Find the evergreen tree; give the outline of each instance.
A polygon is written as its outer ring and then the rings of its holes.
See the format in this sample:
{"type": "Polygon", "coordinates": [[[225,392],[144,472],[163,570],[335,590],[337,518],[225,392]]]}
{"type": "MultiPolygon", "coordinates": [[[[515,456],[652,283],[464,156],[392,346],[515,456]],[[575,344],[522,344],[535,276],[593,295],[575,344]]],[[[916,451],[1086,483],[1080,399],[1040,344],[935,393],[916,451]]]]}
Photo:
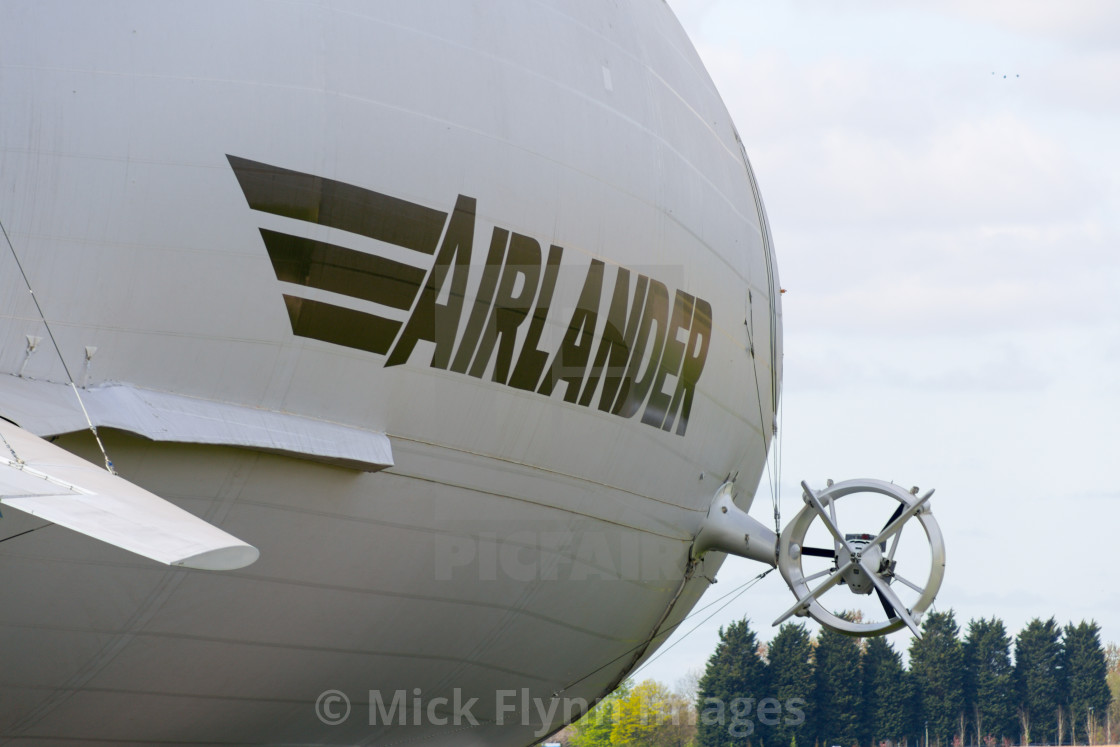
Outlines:
{"type": "Polygon", "coordinates": [[[810,715],[813,711],[812,703],[813,687],[813,649],[809,634],[803,624],[788,622],[781,627],[769,646],[768,686],[766,692],[783,706],[776,723],[765,724],[769,727],[766,743],[775,747],[788,747],[794,739],[799,746],[812,747],[814,730],[810,715]]]}
{"type": "Polygon", "coordinates": [[[1105,653],[1100,640],[1100,627],[1096,624],[1083,621],[1076,627],[1069,623],[1064,630],[1062,651],[1063,655],[1063,673],[1066,679],[1068,690],[1067,704],[1075,742],[1089,743],[1086,729],[1091,707],[1094,719],[1098,724],[1105,718],[1111,697],[1107,681],[1107,667],[1105,653]]]}
{"type": "Polygon", "coordinates": [[[869,655],[870,649],[870,643],[880,639],[874,636],[868,639],[860,639],[860,668],[861,706],[859,718],[858,745],[874,745],[878,743],[875,737],[877,731],[874,727],[874,719],[875,703],[873,682],[880,652],[876,651],[873,657],[869,655]]]}
{"type": "Polygon", "coordinates": [[[930,743],[939,747],[951,745],[955,734],[959,732],[964,710],[963,686],[964,682],[963,657],[954,615],[951,610],[944,613],[929,613],[923,621],[922,638],[914,640],[910,649],[910,665],[919,708],[919,719],[923,728],[928,724],[930,743]]]}
{"type": "Polygon", "coordinates": [[[698,705],[699,717],[697,742],[700,747],[746,747],[760,744],[756,729],[755,707],[759,700],[766,697],[766,666],[758,654],[759,642],[745,619],[731,624],[727,629],[720,628],[720,642],[708,662],[705,673],[701,679],[698,705]]]}
{"type": "Polygon", "coordinates": [[[1012,666],[1010,656],[1011,640],[1001,620],[994,617],[990,620],[983,619],[970,621],[963,651],[965,674],[965,707],[969,730],[982,745],[988,739],[999,745],[1003,737],[1012,738],[1018,733],[1012,684],[1012,666]]]}
{"type": "Polygon", "coordinates": [[[921,747],[925,747],[925,723],[923,719],[917,680],[911,667],[904,671],[902,678],[906,703],[905,717],[906,721],[906,742],[921,747]]]}
{"type": "Polygon", "coordinates": [[[1013,679],[1022,736],[1021,743],[1051,744],[1055,741],[1057,734],[1057,709],[1064,704],[1062,694],[1065,690],[1062,668],[1062,650],[1060,642],[1060,629],[1053,617],[1044,622],[1035,617],[1017,636],[1013,679]]]}
{"type": "Polygon", "coordinates": [[[869,639],[863,658],[865,732],[861,743],[876,745],[886,740],[899,744],[906,736],[911,724],[908,693],[904,681],[904,673],[901,656],[883,636],[869,639]]]}
{"type": "Polygon", "coordinates": [[[859,643],[856,639],[828,629],[821,630],[815,652],[815,685],[813,699],[814,707],[810,717],[816,723],[816,736],[824,745],[841,745],[845,747],[858,744],[861,736],[863,712],[862,683],[859,643]]]}

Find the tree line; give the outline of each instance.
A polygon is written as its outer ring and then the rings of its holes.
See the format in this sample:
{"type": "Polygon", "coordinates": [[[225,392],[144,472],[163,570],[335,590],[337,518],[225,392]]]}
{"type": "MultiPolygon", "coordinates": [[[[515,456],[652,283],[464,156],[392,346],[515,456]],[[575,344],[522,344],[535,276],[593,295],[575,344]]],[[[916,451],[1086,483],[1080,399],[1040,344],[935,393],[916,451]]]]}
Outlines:
{"type": "Polygon", "coordinates": [[[921,638],[911,640],[908,668],[903,666],[902,657],[884,637],[861,640],[824,629],[813,642],[802,624],[786,623],[767,647],[760,646],[745,619],[721,632],[721,640],[700,684],[698,744],[707,747],[738,745],[928,745],[934,747],[969,745],[1090,744],[1090,735],[1106,730],[1111,696],[1107,679],[1108,666],[1097,623],[1084,621],[1061,628],[1054,618],[1031,620],[1013,641],[999,618],[971,620],[962,639],[953,611],[926,615],[921,638]],[[787,712],[792,699],[805,703],[797,708],[805,716],[764,719],[756,713],[753,735],[729,735],[724,722],[703,716],[710,700],[716,703],[737,699],[776,698],[787,712]]]}
{"type": "Polygon", "coordinates": [[[681,747],[854,747],[858,746],[945,747],[1051,744],[1102,744],[1120,733],[1120,702],[1113,703],[1113,689],[1120,698],[1120,648],[1102,646],[1098,624],[1086,621],[1061,627],[1054,618],[1031,620],[1013,639],[999,618],[970,620],[963,637],[952,610],[925,616],[921,638],[910,641],[908,666],[886,638],[857,639],[824,629],[813,639],[803,623],[785,623],[770,642],[762,644],[746,619],[720,630],[720,641],[695,689],[695,699],[651,681],[622,687],[562,736],[574,747],[668,746],[681,747]]]}

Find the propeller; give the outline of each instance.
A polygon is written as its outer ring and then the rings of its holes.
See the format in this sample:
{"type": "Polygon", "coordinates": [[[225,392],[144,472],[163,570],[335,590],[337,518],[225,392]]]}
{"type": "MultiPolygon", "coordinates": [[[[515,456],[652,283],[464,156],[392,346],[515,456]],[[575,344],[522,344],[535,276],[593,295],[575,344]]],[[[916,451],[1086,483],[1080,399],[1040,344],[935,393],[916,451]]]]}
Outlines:
{"type": "MultiPolygon", "coordinates": [[[[746,498],[746,511],[734,502],[734,482],[729,480],[719,488],[693,541],[692,556],[696,559],[713,550],[741,556],[776,566],[795,596],[796,602],[773,622],[777,625],[794,615],[810,616],[828,628],[853,636],[882,635],[908,626],[915,636],[921,637],[919,622],[938,592],[944,576],[945,548],[940,529],[928,506],[933,490],[919,497],[892,483],[876,480],[852,480],[828,485],[823,491],[815,491],[802,481],[804,506],[779,535],[748,515],[750,498],[746,498]],[[854,494],[880,494],[898,503],[877,535],[842,532],[837,516],[836,502],[854,494]],[[923,529],[930,551],[929,571],[921,584],[899,574],[896,553],[904,526],[913,521],[923,529]],[[829,612],[822,601],[823,596],[844,585],[851,594],[876,595],[886,618],[873,621],[852,621],[829,612]],[[810,527],[819,521],[832,538],[833,548],[805,545],[805,539],[810,527]],[[829,567],[807,573],[803,564],[804,558],[822,558],[833,561],[829,567]],[[909,607],[897,594],[896,583],[919,595],[909,607]]],[[[905,555],[906,562],[913,563],[913,555],[905,555]]]]}
{"type": "Polygon", "coordinates": [[[875,480],[852,480],[828,485],[823,491],[815,491],[803,482],[805,506],[781,533],[778,543],[778,568],[796,598],[795,603],[774,621],[776,626],[793,615],[811,616],[823,625],[848,635],[863,636],[884,634],[906,627],[920,638],[919,621],[932,602],[943,580],[946,550],[938,524],[929,509],[930,491],[920,497],[891,483],[875,480]],[[844,534],[838,524],[835,503],[846,496],[862,493],[881,494],[899,502],[877,535],[872,538],[867,534],[844,534]],[[923,528],[930,550],[930,570],[923,584],[915,583],[899,574],[895,557],[903,527],[913,519],[923,528]],[[822,597],[841,585],[846,585],[852,594],[876,594],[886,619],[871,621],[851,621],[831,613],[821,602],[822,597]],[[804,541],[809,528],[819,520],[834,540],[834,549],[806,546],[804,541]],[[806,557],[833,559],[832,568],[807,574],[801,561],[806,557]],[[918,593],[917,599],[909,608],[894,589],[896,581],[918,593]]]}

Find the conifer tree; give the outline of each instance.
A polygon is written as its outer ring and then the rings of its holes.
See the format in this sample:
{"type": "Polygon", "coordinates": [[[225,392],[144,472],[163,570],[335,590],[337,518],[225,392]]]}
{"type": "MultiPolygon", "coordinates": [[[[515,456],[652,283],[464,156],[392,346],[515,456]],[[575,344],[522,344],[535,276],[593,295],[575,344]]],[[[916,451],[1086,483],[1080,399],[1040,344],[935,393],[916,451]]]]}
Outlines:
{"type": "Polygon", "coordinates": [[[766,724],[769,728],[766,743],[775,747],[788,747],[795,739],[797,744],[811,747],[813,741],[812,702],[814,682],[813,677],[813,650],[809,634],[803,624],[788,622],[781,627],[769,645],[768,686],[768,696],[777,700],[783,706],[776,723],[766,724]]]}
{"type": "Polygon", "coordinates": [[[960,730],[960,723],[964,713],[963,685],[964,681],[964,669],[961,645],[958,639],[959,629],[952,610],[942,613],[929,613],[922,623],[922,638],[913,640],[910,650],[910,665],[919,711],[919,720],[923,729],[928,724],[930,744],[945,747],[952,744],[953,738],[960,730]]]}
{"type": "Polygon", "coordinates": [[[911,667],[904,670],[902,679],[906,701],[906,742],[920,746],[925,747],[925,736],[921,705],[917,680],[911,667]]]}
{"type": "Polygon", "coordinates": [[[905,683],[901,656],[884,637],[874,637],[869,640],[863,656],[865,732],[862,743],[876,745],[885,740],[898,743],[904,739],[910,726],[909,699],[905,683]]]}
{"type": "Polygon", "coordinates": [[[1004,737],[1012,738],[1018,733],[1012,684],[1012,666],[1010,656],[1011,641],[1001,620],[994,617],[990,619],[970,620],[963,648],[965,672],[965,707],[969,730],[981,745],[988,738],[999,744],[1004,737]]]}
{"type": "Polygon", "coordinates": [[[1100,629],[1096,622],[1081,622],[1078,626],[1069,625],[1064,629],[1062,645],[1063,671],[1067,685],[1068,698],[1067,703],[1075,742],[1088,744],[1087,727],[1088,721],[1095,721],[1099,724],[1106,716],[1111,697],[1107,681],[1107,667],[1105,653],[1100,640],[1100,629]]]}
{"type": "Polygon", "coordinates": [[[699,717],[697,741],[701,747],[753,747],[762,743],[755,733],[756,725],[754,709],[759,700],[766,697],[766,666],[758,654],[758,639],[745,618],[720,629],[720,642],[709,660],[704,674],[701,679],[698,705],[699,717]]]}
{"type": "Polygon", "coordinates": [[[861,736],[863,713],[862,680],[859,643],[856,639],[828,629],[822,629],[819,635],[815,653],[815,682],[812,717],[816,725],[816,736],[822,744],[847,746],[858,744],[861,736]]]}
{"type": "Polygon", "coordinates": [[[1057,708],[1064,705],[1065,685],[1062,668],[1062,649],[1060,641],[1060,629],[1053,617],[1045,622],[1035,617],[1016,637],[1015,662],[1013,677],[1021,732],[1021,744],[1052,744],[1057,735],[1057,708]]]}

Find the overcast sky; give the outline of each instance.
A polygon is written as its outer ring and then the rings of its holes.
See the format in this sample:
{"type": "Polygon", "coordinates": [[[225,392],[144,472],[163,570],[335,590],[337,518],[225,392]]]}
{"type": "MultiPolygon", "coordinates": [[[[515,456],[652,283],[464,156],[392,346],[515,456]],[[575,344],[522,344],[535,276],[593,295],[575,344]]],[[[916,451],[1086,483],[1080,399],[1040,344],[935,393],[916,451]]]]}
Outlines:
{"type": "MultiPolygon", "coordinates": [[[[1112,0],[1006,0],[927,2],[770,2],[735,0],[670,0],[726,102],[751,158],[769,215],[784,289],[785,358],[782,481],[783,524],[800,508],[797,483],[870,476],[938,490],[932,504],[946,538],[949,568],[935,610],[954,609],[962,629],[970,618],[999,616],[1013,635],[1032,617],[1098,621],[1106,641],[1120,642],[1120,148],[1120,4],[1112,0]]],[[[689,668],[702,668],[717,643],[719,626],[747,615],[764,641],[775,633],[770,624],[794,599],[776,572],[638,674],[672,684],[689,668]]],[[[731,557],[700,607],[758,573],[759,565],[731,557]]],[[[764,487],[753,514],[769,524],[764,487]]],[[[897,650],[909,647],[908,632],[890,636],[897,650]]],[[[710,610],[685,623],[668,645],[706,616],[710,610]]]]}

